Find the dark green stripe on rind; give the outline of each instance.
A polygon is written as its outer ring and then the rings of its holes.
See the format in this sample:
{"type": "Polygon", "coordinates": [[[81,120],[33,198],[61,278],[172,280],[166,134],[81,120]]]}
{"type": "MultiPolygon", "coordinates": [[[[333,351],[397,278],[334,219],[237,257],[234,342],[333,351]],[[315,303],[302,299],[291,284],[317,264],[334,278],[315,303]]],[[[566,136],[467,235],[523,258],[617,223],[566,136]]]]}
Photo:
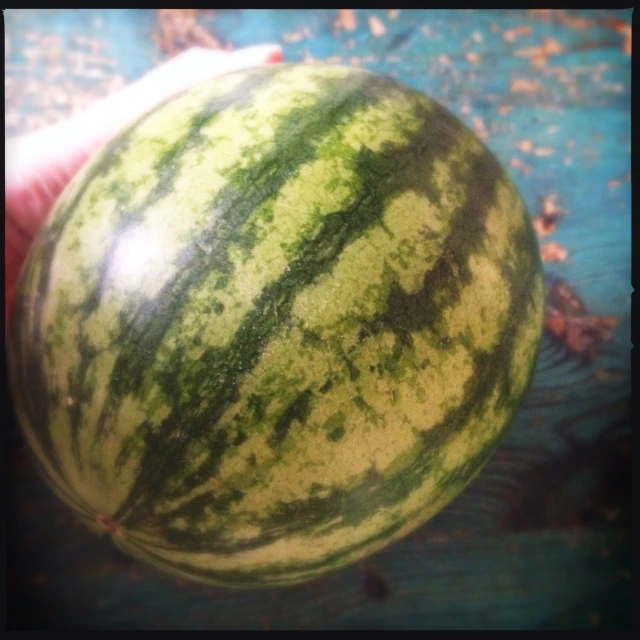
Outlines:
{"type": "MultiPolygon", "coordinates": [[[[117,194],[120,200],[120,218],[113,231],[111,244],[106,250],[100,269],[97,286],[88,290],[86,300],[81,309],[82,318],[86,319],[96,310],[104,296],[105,283],[117,249],[119,238],[141,220],[143,214],[171,190],[179,168],[180,157],[187,151],[207,143],[200,134],[201,130],[227,108],[231,106],[238,108],[252,101],[253,92],[267,83],[274,72],[270,68],[265,74],[253,72],[231,93],[216,97],[205,104],[203,109],[193,118],[187,134],[161,154],[155,166],[162,178],[140,205],[133,208],[127,207],[127,200],[132,194],[117,194]]],[[[109,395],[109,404],[117,404],[120,397],[138,389],[141,372],[148,367],[153,355],[149,350],[155,339],[160,340],[168,323],[172,321],[172,308],[180,304],[173,294],[174,290],[181,290],[183,296],[196,279],[209,269],[193,246],[180,257],[182,269],[180,280],[171,283],[160,295],[157,305],[145,305],[132,319],[133,326],[123,320],[120,343],[112,346],[122,350],[115,367],[121,374],[113,379],[109,395]],[[133,328],[141,324],[145,327],[142,335],[133,328]],[[140,350],[141,340],[145,345],[145,352],[140,350]],[[151,322],[152,318],[160,319],[161,323],[151,322]],[[134,353],[127,359],[130,348],[134,353]],[[142,353],[149,354],[147,358],[141,357],[142,353]],[[188,281],[183,277],[189,273],[188,281]]],[[[77,445],[77,436],[82,423],[82,406],[94,393],[86,384],[88,368],[96,352],[85,338],[81,338],[79,349],[82,356],[75,379],[70,384],[71,394],[79,399],[72,408],[71,419],[77,463],[81,469],[83,464],[77,445]]],[[[116,184],[113,191],[121,191],[116,184]]]]}
{"type": "MultiPolygon", "coordinates": [[[[533,269],[528,278],[521,282],[521,290],[512,305],[511,312],[520,311],[500,336],[501,349],[491,357],[484,359],[469,384],[466,404],[448,414],[443,422],[425,435],[420,451],[413,465],[404,469],[398,478],[379,476],[373,471],[356,487],[349,492],[336,491],[328,498],[311,498],[307,501],[283,504],[279,514],[263,525],[263,532],[268,532],[269,525],[275,530],[274,534],[263,533],[259,540],[243,543],[236,540],[233,545],[217,544],[215,540],[205,540],[192,535],[182,539],[174,529],[168,537],[171,543],[196,552],[205,550],[218,553],[227,553],[256,548],[274,541],[282,534],[282,526],[287,533],[292,533],[291,523],[296,522],[295,530],[312,530],[321,524],[338,516],[347,516],[345,525],[354,525],[382,506],[399,504],[419,485],[437,462],[437,454],[446,444],[446,439],[463,427],[471,414],[478,409],[490,389],[501,381],[508,379],[508,367],[501,360],[510,353],[519,324],[526,312],[532,281],[540,275],[533,269]],[[376,499],[372,505],[371,497],[376,499]]],[[[405,520],[400,520],[367,539],[316,561],[306,564],[269,565],[261,572],[259,568],[246,571],[204,570],[185,563],[173,564],[149,549],[143,549],[143,556],[161,568],[213,583],[250,586],[289,583],[291,576],[298,576],[293,582],[315,577],[330,567],[339,565],[379,542],[387,540],[405,526],[405,520]]],[[[486,443],[479,452],[441,482],[439,489],[443,492],[453,489],[454,494],[465,487],[479,471],[497,445],[499,435],[486,443]]],[[[516,411],[519,401],[513,401],[510,410],[511,415],[516,411]]],[[[533,362],[528,376],[530,381],[534,369],[533,362]]]]}
{"type": "MultiPolygon", "coordinates": [[[[171,562],[147,545],[131,542],[132,551],[134,555],[153,564],[162,570],[208,583],[240,587],[252,587],[294,584],[319,577],[328,570],[340,567],[393,538],[407,524],[404,519],[390,524],[372,536],[351,546],[326,555],[322,559],[303,564],[297,563],[270,564],[262,568],[253,568],[249,570],[206,570],[188,563],[171,562]]],[[[492,440],[477,455],[470,459],[462,470],[447,480],[448,489],[457,484],[456,491],[462,490],[477,474],[494,450],[498,440],[492,440]]],[[[287,510],[282,512],[282,521],[286,522],[312,516],[304,521],[311,528],[318,525],[318,519],[314,518],[313,505],[326,515],[326,507],[320,500],[314,505],[310,499],[307,511],[299,512],[299,504],[289,504],[287,510]]],[[[235,546],[215,545],[210,550],[221,553],[253,549],[273,541],[274,537],[268,538],[235,546]]],[[[360,498],[393,487],[393,478],[383,482],[377,477],[370,486],[363,485],[360,491],[360,498]]],[[[366,505],[357,501],[357,491],[345,500],[343,507],[334,510],[334,514],[343,514],[353,506],[359,511],[366,509],[366,505]]],[[[195,552],[202,551],[198,539],[171,539],[172,543],[187,547],[195,552]]],[[[401,500],[408,492],[401,491],[396,497],[401,500]]],[[[334,504],[338,504],[341,496],[336,493],[334,504]]],[[[389,499],[388,504],[396,504],[396,500],[389,499]]],[[[422,471],[429,468],[427,460],[422,471]]],[[[308,543],[313,546],[313,537],[308,543]]]]}
{"type": "MultiPolygon", "coordinates": [[[[223,188],[212,203],[219,216],[214,226],[194,240],[178,259],[181,269],[173,280],[166,285],[153,301],[148,300],[128,325],[123,327],[115,369],[123,373],[118,378],[114,378],[109,393],[110,400],[116,406],[120,398],[139,389],[144,373],[152,367],[165,334],[181,312],[189,293],[213,270],[232,276],[232,267],[227,251],[230,243],[242,243],[242,227],[259,205],[270,197],[292,178],[300,166],[314,157],[316,143],[340,121],[365,105],[376,101],[388,85],[384,80],[361,86],[362,79],[347,87],[328,81],[323,96],[315,106],[293,111],[275,134],[276,148],[260,161],[242,170],[234,169],[229,176],[230,186],[223,188]],[[203,260],[201,249],[202,244],[211,247],[210,259],[203,260]],[[323,119],[310,118],[310,112],[323,113],[323,119]]],[[[261,347],[260,335],[251,335],[251,322],[245,322],[245,334],[234,346],[225,350],[209,349],[200,360],[207,363],[212,374],[207,383],[216,390],[210,401],[219,413],[235,396],[234,379],[253,365],[250,354],[261,347]]],[[[163,472],[153,463],[148,466],[157,451],[163,451],[165,439],[184,421],[185,417],[175,380],[185,366],[178,351],[171,362],[156,378],[168,397],[173,397],[174,410],[159,432],[147,437],[145,459],[140,466],[154,476],[163,472]]],[[[260,318],[264,307],[274,303],[277,294],[269,292],[262,296],[264,301],[252,316],[260,318]]],[[[212,419],[216,416],[202,415],[191,429],[195,433],[212,419]]],[[[156,484],[152,477],[145,479],[143,473],[139,478],[140,486],[156,484]]],[[[219,456],[217,450],[210,460],[209,472],[213,472],[219,456]]],[[[193,381],[194,389],[203,383],[198,374],[193,381]]],[[[177,446],[173,462],[181,456],[177,446]]]]}
{"type": "MultiPolygon", "coordinates": [[[[29,398],[35,399],[25,408],[30,424],[34,426],[33,435],[39,438],[41,446],[58,472],[65,474],[55,450],[49,429],[48,404],[43,400],[49,397],[48,388],[42,368],[39,347],[48,348],[46,340],[39,333],[39,326],[30,327],[37,335],[25,335],[29,317],[42,318],[44,305],[50,286],[51,267],[59,240],[92,180],[119,163],[140,123],[148,118],[150,114],[145,114],[122,133],[106,144],[99,154],[99,161],[94,159],[75,181],[82,180],[71,201],[63,208],[58,206],[39,233],[25,262],[25,270],[39,262],[39,281],[25,290],[26,283],[30,281],[26,272],[22,276],[15,293],[10,320],[9,331],[11,348],[9,352],[14,389],[30,388],[29,398]]],[[[183,150],[193,139],[197,140],[199,130],[210,119],[231,105],[240,105],[251,98],[253,91],[268,81],[274,70],[247,71],[247,77],[235,90],[202,105],[202,110],[195,119],[191,133],[178,148],[183,150]]],[[[83,386],[89,361],[93,353],[89,345],[79,344],[78,349],[85,352],[71,387],[78,401],[72,409],[72,423],[76,437],[81,421],[80,409],[88,394],[83,386]]],[[[114,244],[121,232],[137,218],[142,211],[170,188],[172,174],[171,170],[145,203],[135,211],[122,210],[122,222],[113,232],[114,244]]],[[[100,298],[104,278],[113,249],[113,244],[108,250],[99,278],[100,286],[87,293],[85,316],[95,308],[100,298]]],[[[170,99],[154,108],[151,113],[159,112],[170,99]]],[[[22,394],[15,392],[14,397],[24,399],[22,394]]],[[[178,149],[171,149],[166,154],[176,153],[178,149]]],[[[77,463],[81,468],[82,460],[77,456],[77,463]]]]}
{"type": "MultiPolygon", "coordinates": [[[[527,314],[527,300],[536,271],[536,254],[524,250],[520,255],[519,273],[529,275],[519,280],[511,280],[513,291],[508,326],[492,353],[477,353],[474,372],[465,389],[463,405],[450,412],[443,421],[425,433],[420,451],[414,456],[414,467],[404,467],[397,477],[381,476],[373,472],[348,491],[336,488],[325,498],[311,496],[307,501],[295,501],[281,504],[272,516],[259,522],[262,535],[256,540],[230,542],[216,539],[210,530],[200,536],[191,531],[167,530],[167,537],[173,544],[194,550],[222,553],[257,548],[283,536],[314,530],[342,515],[340,526],[356,526],[380,508],[400,503],[423,481],[430,469],[429,458],[446,444],[447,439],[464,427],[469,416],[492,390],[498,379],[508,381],[508,360],[513,348],[512,341],[513,335],[527,314]]],[[[478,249],[483,237],[483,219],[494,199],[494,188],[503,174],[495,159],[485,154],[471,167],[470,174],[476,178],[465,181],[468,185],[467,207],[460,211],[446,245],[447,258],[439,260],[433,270],[425,274],[423,288],[415,294],[405,294],[394,286],[388,300],[385,314],[367,328],[372,332],[391,329],[397,332],[401,341],[406,344],[411,342],[411,332],[422,330],[437,322],[440,310],[454,303],[459,291],[471,278],[466,269],[468,257],[478,249]],[[440,292],[446,294],[444,301],[436,306],[433,301],[440,292]],[[458,266],[454,270],[452,260],[458,266]]],[[[189,514],[196,523],[202,518],[197,508],[210,506],[209,502],[198,499],[162,516],[164,523],[189,514]]],[[[469,477],[477,468],[469,466],[469,477]]],[[[282,416],[291,417],[288,408],[282,416]]],[[[305,392],[305,407],[308,401],[308,392],[305,392]]],[[[507,391],[504,401],[511,397],[507,391]]],[[[462,485],[468,476],[463,474],[462,485]]]]}

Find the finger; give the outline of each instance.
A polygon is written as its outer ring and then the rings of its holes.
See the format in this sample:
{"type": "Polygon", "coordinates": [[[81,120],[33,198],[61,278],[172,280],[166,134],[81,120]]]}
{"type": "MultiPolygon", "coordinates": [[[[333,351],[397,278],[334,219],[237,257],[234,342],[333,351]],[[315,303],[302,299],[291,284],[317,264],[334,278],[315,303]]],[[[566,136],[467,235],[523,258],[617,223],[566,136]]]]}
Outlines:
{"type": "Polygon", "coordinates": [[[279,45],[262,45],[239,50],[233,53],[201,49],[194,49],[184,52],[120,91],[98,101],[83,112],[59,124],[20,138],[7,141],[5,151],[5,317],[7,318],[19,270],[30,243],[56,199],[73,176],[100,145],[129,122],[139,117],[158,103],[206,79],[235,70],[261,64],[281,61],[282,55],[279,45]]]}
{"type": "Polygon", "coordinates": [[[250,47],[233,52],[227,52],[196,48],[185,51],[166,63],[154,69],[139,80],[95,103],[82,112],[65,121],[16,140],[8,140],[6,148],[6,184],[12,188],[30,180],[44,172],[46,179],[50,181],[51,169],[58,170],[59,165],[64,171],[73,173],[96,148],[122,128],[164,100],[202,81],[234,70],[281,60],[281,47],[269,44],[250,47]]]}
{"type": "Polygon", "coordinates": [[[81,140],[86,141],[91,140],[94,146],[124,127],[130,122],[142,116],[153,107],[174,95],[210,78],[235,70],[263,64],[281,54],[279,45],[260,45],[239,50],[233,53],[199,48],[187,50],[161,66],[155,68],[138,81],[113,94],[86,111],[74,124],[77,132],[82,132],[81,140]]]}
{"type": "MultiPolygon", "coordinates": [[[[135,85],[140,94],[140,100],[152,105],[158,103],[172,95],[215,76],[236,70],[271,62],[277,62],[282,59],[281,46],[269,44],[249,47],[231,53],[200,48],[193,48],[186,51],[148,73],[135,85]]],[[[140,116],[147,110],[142,105],[137,110],[140,116]]]]}

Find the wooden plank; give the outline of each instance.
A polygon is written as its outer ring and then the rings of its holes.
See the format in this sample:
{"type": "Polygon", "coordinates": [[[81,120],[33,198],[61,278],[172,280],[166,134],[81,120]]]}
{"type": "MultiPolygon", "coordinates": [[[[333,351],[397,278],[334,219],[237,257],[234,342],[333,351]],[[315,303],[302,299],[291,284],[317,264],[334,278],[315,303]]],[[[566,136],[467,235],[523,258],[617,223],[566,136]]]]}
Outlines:
{"type": "Polygon", "coordinates": [[[438,536],[427,526],[368,561],[302,586],[283,589],[238,591],[212,588],[171,578],[117,554],[105,538],[97,542],[57,514],[48,530],[44,519],[53,514],[45,511],[37,516],[37,535],[33,525],[24,544],[30,546],[30,559],[24,558],[24,549],[10,548],[8,616],[11,628],[137,629],[260,628],[406,629],[629,628],[631,617],[630,562],[631,533],[602,529],[510,533],[463,538],[438,536]],[[55,553],[45,544],[55,544],[55,553]]]}
{"type": "MultiPolygon", "coordinates": [[[[594,361],[584,363],[547,335],[532,387],[512,427],[491,462],[464,494],[425,527],[362,564],[300,588],[265,592],[233,592],[180,583],[117,555],[107,540],[93,538],[51,495],[34,473],[15,425],[8,427],[9,495],[9,625],[14,627],[137,628],[553,628],[630,628],[631,428],[629,423],[631,211],[630,156],[630,9],[612,11],[492,11],[358,10],[339,15],[335,10],[229,10],[200,13],[196,22],[222,46],[240,47],[268,41],[282,42],[286,61],[324,61],[356,65],[393,76],[439,100],[477,131],[508,169],[535,217],[551,195],[565,212],[542,243],[553,242],[566,251],[566,261],[544,263],[548,284],[559,278],[576,291],[592,314],[616,318],[613,336],[598,347],[594,361]]],[[[153,10],[7,10],[5,14],[6,110],[7,134],[15,135],[57,120],[149,70],[165,58],[152,37],[158,31],[158,17],[153,10]]]]}

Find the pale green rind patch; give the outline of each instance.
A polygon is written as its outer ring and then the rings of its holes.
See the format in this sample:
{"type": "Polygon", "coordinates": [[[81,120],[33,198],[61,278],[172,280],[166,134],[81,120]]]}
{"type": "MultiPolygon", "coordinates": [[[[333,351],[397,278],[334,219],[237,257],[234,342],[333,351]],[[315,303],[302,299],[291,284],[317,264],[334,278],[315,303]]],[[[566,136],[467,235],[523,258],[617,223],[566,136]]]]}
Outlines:
{"type": "Polygon", "coordinates": [[[304,571],[304,566],[319,563],[323,565],[322,572],[332,567],[331,557],[346,546],[357,548],[351,553],[347,553],[334,563],[336,567],[365,556],[388,543],[388,539],[375,541],[368,545],[358,546],[392,523],[401,520],[408,520],[408,524],[390,538],[401,537],[437,512],[462,488],[455,485],[447,489],[439,489],[439,483],[455,474],[458,469],[464,468],[470,459],[479,454],[499,436],[511,416],[510,409],[499,408],[501,393],[497,384],[491,395],[472,415],[466,428],[440,449],[439,463],[418,488],[402,503],[393,508],[380,510],[357,527],[346,526],[335,529],[325,535],[314,535],[312,544],[307,536],[289,536],[266,546],[236,554],[191,553],[167,550],[154,550],[155,554],[171,563],[195,568],[199,571],[223,572],[233,570],[265,575],[268,583],[270,570],[279,567],[292,567],[291,572],[287,572],[282,576],[276,573],[272,581],[278,584],[297,583],[295,566],[300,570],[300,579],[310,574],[304,571]]]}
{"type": "Polygon", "coordinates": [[[452,339],[462,336],[468,344],[472,344],[475,348],[488,351],[495,346],[505,323],[511,299],[509,282],[501,275],[500,266],[491,257],[473,254],[469,258],[469,268],[473,276],[472,282],[461,290],[459,305],[444,310],[445,334],[452,339]]]}

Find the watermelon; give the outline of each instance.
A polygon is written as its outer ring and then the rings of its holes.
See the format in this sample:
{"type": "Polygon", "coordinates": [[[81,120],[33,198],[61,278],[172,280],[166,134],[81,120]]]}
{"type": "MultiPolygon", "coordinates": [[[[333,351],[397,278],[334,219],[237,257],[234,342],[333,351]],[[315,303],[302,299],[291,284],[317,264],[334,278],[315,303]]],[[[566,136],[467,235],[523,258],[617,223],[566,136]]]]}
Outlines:
{"type": "Polygon", "coordinates": [[[157,107],[106,144],[62,194],[30,252],[21,276],[10,323],[8,367],[16,414],[37,465],[52,489],[90,528],[109,533],[120,549],[167,572],[210,583],[235,586],[278,585],[305,581],[363,558],[418,527],[456,497],[487,461],[522,400],[534,369],[542,329],[543,287],[537,243],[525,205],[500,163],[471,131],[434,100],[391,79],[348,67],[286,64],[237,71],[205,83],[157,107]]]}

